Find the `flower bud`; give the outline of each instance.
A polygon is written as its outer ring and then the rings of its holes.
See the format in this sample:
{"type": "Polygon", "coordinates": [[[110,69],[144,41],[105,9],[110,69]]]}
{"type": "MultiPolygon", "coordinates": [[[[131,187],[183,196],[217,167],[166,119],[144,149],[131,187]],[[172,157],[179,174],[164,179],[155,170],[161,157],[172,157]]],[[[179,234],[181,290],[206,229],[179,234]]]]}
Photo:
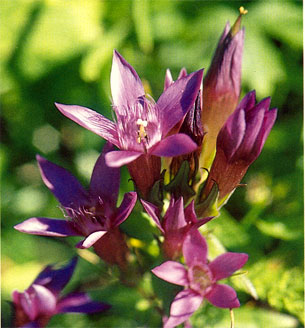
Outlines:
{"type": "Polygon", "coordinates": [[[209,168],[213,160],[215,152],[217,136],[221,128],[229,116],[237,106],[241,87],[241,69],[244,40],[244,29],[240,28],[242,15],[248,12],[241,6],[240,14],[231,29],[229,23],[226,24],[224,31],[220,39],[217,47],[209,70],[203,81],[202,108],[202,121],[204,130],[207,134],[204,141],[203,147],[203,151],[200,162],[201,166],[205,168],[209,168]]]}
{"type": "Polygon", "coordinates": [[[221,129],[217,138],[217,142],[216,155],[214,160],[206,183],[201,198],[201,200],[208,196],[215,181],[218,186],[219,192],[219,205],[223,202],[238,185],[245,174],[249,166],[259,155],[273,125],[275,121],[277,113],[277,109],[273,109],[269,110],[270,102],[270,97],[264,99],[259,103],[255,105],[255,90],[247,94],[242,100],[234,112],[229,118],[221,129]]]}

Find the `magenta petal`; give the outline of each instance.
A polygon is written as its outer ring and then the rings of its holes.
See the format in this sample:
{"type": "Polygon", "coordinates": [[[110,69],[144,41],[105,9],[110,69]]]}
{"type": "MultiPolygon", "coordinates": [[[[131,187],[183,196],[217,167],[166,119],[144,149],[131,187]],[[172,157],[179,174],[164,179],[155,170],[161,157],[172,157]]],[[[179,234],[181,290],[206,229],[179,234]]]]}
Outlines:
{"type": "Polygon", "coordinates": [[[184,211],[185,213],[185,218],[186,222],[191,223],[196,223],[198,221],[197,216],[195,210],[194,200],[192,200],[190,204],[186,207],[184,211]]]}
{"type": "Polygon", "coordinates": [[[137,199],[137,193],[135,192],[127,192],[129,193],[125,193],[123,200],[120,206],[117,210],[116,218],[115,219],[112,224],[113,227],[119,226],[121,223],[125,221],[130,214],[134,207],[136,203],[137,199]]]}
{"type": "Polygon", "coordinates": [[[64,207],[70,207],[74,209],[79,209],[80,205],[86,202],[88,198],[87,192],[85,190],[74,176],[69,172],[65,169],[53,163],[38,155],[36,156],[38,163],[42,178],[45,184],[55,196],[64,207]]]}
{"type": "Polygon", "coordinates": [[[110,207],[115,208],[118,196],[120,180],[120,168],[113,168],[106,165],[105,160],[105,154],[114,149],[114,147],[108,142],[104,147],[102,154],[99,157],[94,167],[90,183],[90,194],[94,196],[95,199],[99,199],[99,196],[104,202],[104,200],[108,203],[110,203],[110,207]]]}
{"type": "Polygon", "coordinates": [[[115,109],[119,110],[120,106],[128,107],[132,106],[136,102],[138,98],[145,95],[144,89],[141,81],[138,75],[132,66],[114,49],[111,76],[111,90],[113,102],[115,109]]]}
{"type": "Polygon", "coordinates": [[[172,261],[167,261],[158,266],[151,270],[157,277],[166,281],[177,285],[186,286],[188,285],[188,280],[187,271],[184,266],[180,263],[172,261]]]}
{"type": "Polygon", "coordinates": [[[163,92],[158,101],[156,105],[159,111],[161,116],[162,130],[162,136],[165,137],[170,130],[183,118],[188,111],[193,105],[196,99],[201,85],[203,70],[200,70],[180,79],[179,79],[173,83],[163,92]]]}
{"type": "Polygon", "coordinates": [[[116,127],[115,123],[114,123],[100,114],[88,108],[76,105],[67,105],[55,103],[56,106],[61,113],[78,124],[87,129],[93,132],[112,143],[118,147],[118,139],[116,127]]]}
{"type": "Polygon", "coordinates": [[[50,265],[45,268],[37,277],[33,283],[37,285],[41,285],[47,288],[56,294],[58,293],[64,288],[71,278],[75,269],[77,262],[77,257],[74,257],[67,265],[61,268],[57,269],[53,269],[53,266],[50,265]]]}
{"type": "Polygon", "coordinates": [[[64,297],[58,302],[57,307],[57,313],[94,313],[108,310],[111,306],[105,303],[94,301],[85,293],[71,293],[64,297]]]}
{"type": "Polygon", "coordinates": [[[133,151],[126,151],[123,150],[119,151],[112,151],[108,153],[105,155],[106,165],[108,165],[110,167],[120,167],[129,163],[133,161],[142,155],[142,153],[133,151]]]}
{"type": "Polygon", "coordinates": [[[74,227],[72,222],[58,219],[53,219],[38,217],[34,217],[14,226],[15,229],[21,232],[37,235],[41,235],[55,237],[78,236],[82,235],[74,227]]]}
{"type": "Polygon", "coordinates": [[[192,152],[196,150],[198,146],[197,145],[190,137],[182,133],[178,133],[180,134],[176,134],[169,136],[162,140],[150,149],[149,152],[151,155],[167,157],[172,157],[181,155],[186,154],[192,152]]]}
{"type": "Polygon", "coordinates": [[[196,293],[189,289],[187,289],[178,293],[175,298],[171,305],[170,311],[170,315],[169,319],[165,322],[164,328],[170,328],[175,327],[184,322],[198,309],[202,302],[203,298],[202,296],[196,293]]]}
{"type": "Polygon", "coordinates": [[[215,259],[209,264],[209,267],[213,274],[215,281],[220,280],[230,276],[237,270],[244,266],[248,259],[248,254],[242,253],[238,253],[228,252],[219,256],[215,259]]]}
{"type": "Polygon", "coordinates": [[[153,219],[157,226],[161,231],[164,235],[165,232],[162,226],[158,215],[159,211],[158,207],[148,202],[141,199],[141,202],[144,208],[151,218],[153,219]]]}
{"type": "Polygon", "coordinates": [[[77,243],[76,247],[82,249],[86,249],[90,247],[102,237],[108,232],[106,231],[97,231],[90,234],[90,235],[83,240],[78,243],[77,243]]]}
{"type": "Polygon", "coordinates": [[[183,253],[185,260],[186,263],[188,267],[192,267],[194,265],[201,263],[205,265],[207,260],[207,252],[208,250],[206,241],[197,230],[193,230],[195,231],[190,231],[185,238],[183,245],[183,253]]]}
{"type": "Polygon", "coordinates": [[[165,90],[174,82],[172,77],[170,69],[167,69],[166,71],[164,85],[164,90],[165,90]]]}
{"type": "Polygon", "coordinates": [[[240,306],[240,304],[235,291],[233,288],[227,285],[221,284],[215,284],[212,289],[209,293],[205,295],[205,297],[209,302],[215,306],[222,308],[236,308],[240,306]]]}
{"type": "Polygon", "coordinates": [[[183,199],[181,196],[176,202],[170,205],[164,217],[163,225],[166,232],[177,230],[186,226],[187,225],[184,214],[183,199]]]}

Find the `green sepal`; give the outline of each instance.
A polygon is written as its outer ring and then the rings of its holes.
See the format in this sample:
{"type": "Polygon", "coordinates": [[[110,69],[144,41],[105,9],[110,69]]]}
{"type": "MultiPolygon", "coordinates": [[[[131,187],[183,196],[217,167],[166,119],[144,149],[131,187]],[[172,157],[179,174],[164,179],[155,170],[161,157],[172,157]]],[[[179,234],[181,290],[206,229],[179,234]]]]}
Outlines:
{"type": "Polygon", "coordinates": [[[190,167],[188,161],[183,161],[180,167],[178,172],[174,178],[169,184],[165,186],[165,190],[173,194],[174,198],[177,199],[181,196],[183,197],[185,203],[192,197],[196,194],[189,184],[189,177],[190,167]]]}
{"type": "Polygon", "coordinates": [[[221,214],[219,213],[217,203],[218,203],[219,191],[218,187],[216,183],[215,182],[207,198],[203,201],[195,205],[195,210],[198,217],[199,218],[211,216],[217,217],[221,214]]]}

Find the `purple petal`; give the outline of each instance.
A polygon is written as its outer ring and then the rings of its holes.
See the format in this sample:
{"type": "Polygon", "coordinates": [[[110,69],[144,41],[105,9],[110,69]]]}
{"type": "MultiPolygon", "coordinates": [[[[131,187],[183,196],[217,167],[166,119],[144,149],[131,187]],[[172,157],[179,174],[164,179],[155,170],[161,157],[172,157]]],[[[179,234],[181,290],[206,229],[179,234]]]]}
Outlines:
{"type": "Polygon", "coordinates": [[[61,113],[81,126],[91,131],[112,143],[117,146],[119,145],[117,133],[116,124],[111,121],[100,114],[88,108],[76,105],[67,105],[55,103],[56,106],[61,113]]]}
{"type": "Polygon", "coordinates": [[[142,155],[142,153],[134,151],[126,151],[123,150],[119,151],[112,151],[106,154],[105,157],[106,165],[108,165],[110,167],[120,167],[129,163],[133,161],[142,155]]]}
{"type": "Polygon", "coordinates": [[[180,79],[179,79],[172,84],[163,92],[158,101],[156,105],[161,115],[162,129],[162,134],[164,138],[170,130],[183,118],[188,111],[193,105],[196,99],[199,90],[201,85],[203,70],[200,70],[180,79]]]}
{"type": "Polygon", "coordinates": [[[79,207],[87,201],[88,197],[87,193],[75,177],[69,172],[65,169],[53,163],[38,155],[36,156],[38,163],[42,178],[45,184],[55,196],[61,204],[65,207],[70,207],[74,209],[79,209],[79,207]]]}
{"type": "Polygon", "coordinates": [[[195,210],[194,204],[194,200],[192,200],[190,204],[186,207],[184,211],[185,213],[185,221],[189,223],[196,223],[198,221],[197,216],[195,210]]]}
{"type": "Polygon", "coordinates": [[[186,263],[188,267],[192,267],[194,265],[199,264],[201,263],[205,265],[207,260],[207,252],[208,250],[206,241],[197,230],[189,232],[185,238],[183,245],[183,253],[185,260],[186,263]]]}
{"type": "Polygon", "coordinates": [[[144,208],[151,218],[153,219],[157,226],[164,235],[165,232],[161,224],[159,217],[159,211],[158,207],[148,202],[141,199],[142,200],[140,200],[144,208]]]}
{"type": "Polygon", "coordinates": [[[181,133],[180,133],[169,136],[162,140],[150,149],[149,152],[152,155],[163,157],[172,157],[187,154],[192,152],[196,150],[198,146],[197,145],[190,137],[185,134],[181,133]]]}
{"type": "Polygon", "coordinates": [[[237,105],[237,109],[242,109],[247,111],[249,109],[253,108],[255,106],[256,100],[256,94],[255,90],[251,90],[253,91],[248,92],[243,98],[240,102],[238,106],[237,105]]]}
{"type": "Polygon", "coordinates": [[[37,285],[41,285],[47,288],[53,292],[54,293],[59,293],[66,285],[70,280],[72,276],[76,266],[77,262],[77,257],[74,257],[67,265],[57,270],[53,269],[53,266],[47,266],[37,277],[33,283],[37,285]]]}
{"type": "Polygon", "coordinates": [[[128,107],[132,106],[136,102],[139,97],[143,97],[145,94],[143,86],[141,81],[138,75],[132,66],[114,49],[111,76],[111,90],[113,102],[115,110],[119,110],[120,106],[128,107]]]}
{"type": "Polygon", "coordinates": [[[175,202],[171,204],[173,205],[169,207],[164,217],[164,223],[163,225],[166,232],[177,230],[186,226],[186,222],[184,214],[183,199],[183,197],[181,197],[175,202]]]}
{"type": "Polygon", "coordinates": [[[49,290],[42,286],[33,284],[24,293],[19,294],[20,300],[20,304],[26,314],[27,314],[31,321],[35,320],[41,314],[46,314],[51,315],[55,313],[56,305],[56,298],[54,294],[49,290]]]}
{"type": "Polygon", "coordinates": [[[248,259],[248,255],[244,253],[236,253],[228,252],[219,256],[210,263],[209,266],[213,274],[215,281],[220,280],[230,276],[237,270],[244,266],[248,259]]]}
{"type": "Polygon", "coordinates": [[[28,219],[21,223],[14,226],[15,229],[21,232],[37,235],[41,235],[55,237],[79,236],[83,235],[75,229],[73,224],[71,221],[67,221],[58,219],[53,219],[38,217],[34,217],[29,219],[28,219]]]}
{"type": "Polygon", "coordinates": [[[107,143],[104,147],[102,154],[99,157],[94,167],[90,183],[90,194],[94,196],[95,200],[100,198],[105,201],[109,203],[111,207],[115,207],[117,202],[120,180],[120,168],[113,168],[106,165],[105,160],[105,156],[109,151],[113,150],[113,146],[111,144],[107,143]]]}
{"type": "Polygon", "coordinates": [[[166,71],[164,85],[164,91],[174,82],[172,77],[171,72],[168,68],[166,71]]]}
{"type": "Polygon", "coordinates": [[[189,289],[187,289],[178,293],[175,298],[171,305],[170,311],[170,315],[169,319],[165,322],[164,328],[168,328],[175,327],[187,320],[199,307],[202,303],[203,297],[189,289]]]}
{"type": "Polygon", "coordinates": [[[236,109],[233,113],[228,119],[220,131],[217,138],[217,147],[223,149],[227,158],[231,159],[240,145],[244,137],[245,131],[246,129],[245,114],[244,110],[238,110],[236,109]]]}
{"type": "Polygon", "coordinates": [[[57,305],[57,313],[94,313],[108,310],[111,306],[105,303],[94,301],[85,293],[70,293],[59,301],[57,305]]]}
{"type": "Polygon", "coordinates": [[[237,295],[234,289],[231,287],[227,285],[221,284],[215,284],[212,289],[209,293],[205,295],[205,297],[209,302],[215,306],[222,308],[230,308],[230,309],[239,307],[240,305],[237,295]]]}
{"type": "Polygon", "coordinates": [[[177,79],[179,79],[183,78],[187,76],[187,71],[185,67],[182,67],[180,71],[177,79]]]}
{"type": "Polygon", "coordinates": [[[125,221],[130,214],[134,207],[136,203],[137,199],[137,193],[135,192],[127,192],[129,193],[125,193],[123,200],[120,206],[117,211],[116,217],[113,223],[112,222],[112,227],[116,227],[120,225],[121,223],[125,221]]]}
{"type": "Polygon", "coordinates": [[[151,270],[157,277],[173,284],[184,286],[186,286],[189,284],[188,280],[187,271],[184,266],[180,263],[172,261],[167,261],[158,266],[151,270]]]}
{"type": "Polygon", "coordinates": [[[269,134],[273,126],[277,116],[277,109],[275,108],[266,112],[260,133],[258,136],[252,151],[253,159],[254,160],[257,158],[260,153],[269,134]]]}
{"type": "Polygon", "coordinates": [[[83,240],[76,244],[76,247],[82,249],[86,249],[90,247],[94,244],[102,237],[108,232],[106,231],[97,231],[90,234],[90,235],[83,240]]]}

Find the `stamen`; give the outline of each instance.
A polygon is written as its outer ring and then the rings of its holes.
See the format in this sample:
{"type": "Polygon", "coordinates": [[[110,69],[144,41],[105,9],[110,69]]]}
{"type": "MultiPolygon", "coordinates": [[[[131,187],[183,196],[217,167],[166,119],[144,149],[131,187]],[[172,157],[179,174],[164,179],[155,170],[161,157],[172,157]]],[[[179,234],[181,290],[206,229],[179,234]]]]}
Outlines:
{"type": "Polygon", "coordinates": [[[147,134],[145,129],[147,126],[148,122],[146,120],[138,119],[136,123],[138,126],[138,131],[137,142],[140,144],[142,140],[146,138],[147,140],[147,134]]]}

